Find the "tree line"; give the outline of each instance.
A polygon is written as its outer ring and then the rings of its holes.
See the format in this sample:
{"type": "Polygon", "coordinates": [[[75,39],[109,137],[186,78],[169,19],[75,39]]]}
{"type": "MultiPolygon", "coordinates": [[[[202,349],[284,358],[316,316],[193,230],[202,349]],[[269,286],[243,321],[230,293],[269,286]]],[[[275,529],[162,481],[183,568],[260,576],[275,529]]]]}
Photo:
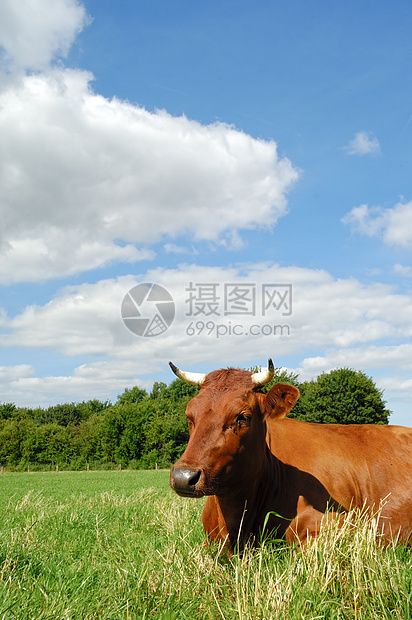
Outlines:
{"type": "MultiPolygon", "coordinates": [[[[155,382],[150,393],[136,386],[118,395],[116,402],[93,400],[55,405],[47,408],[21,408],[12,403],[0,404],[0,465],[10,470],[45,469],[55,468],[70,469],[125,467],[138,469],[167,468],[181,456],[188,439],[185,411],[188,401],[197,394],[198,388],[176,379],[169,386],[162,382],[155,382]]],[[[390,411],[386,409],[382,391],[361,371],[344,368],[321,374],[316,380],[301,383],[296,375],[276,369],[274,381],[263,388],[267,392],[274,383],[283,382],[295,384],[300,389],[301,397],[288,417],[312,422],[351,424],[363,423],[388,424],[390,411]]]]}

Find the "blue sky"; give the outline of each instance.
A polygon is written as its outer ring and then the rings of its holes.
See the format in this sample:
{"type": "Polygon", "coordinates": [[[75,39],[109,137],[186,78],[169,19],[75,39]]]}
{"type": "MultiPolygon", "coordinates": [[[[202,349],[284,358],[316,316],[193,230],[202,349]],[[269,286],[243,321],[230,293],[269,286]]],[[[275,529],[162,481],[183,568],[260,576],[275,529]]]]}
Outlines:
{"type": "MultiPolygon", "coordinates": [[[[384,392],[394,423],[410,424],[412,399],[412,83],[412,7],[409,2],[224,2],[153,1],[55,0],[52,10],[47,0],[17,3],[5,0],[0,10],[0,401],[33,406],[93,398],[110,399],[134,384],[149,388],[155,380],[171,381],[168,360],[199,372],[230,365],[249,367],[273,357],[276,366],[285,367],[307,380],[338,366],[364,370],[384,392]],[[143,283],[157,284],[169,292],[174,302],[175,318],[163,333],[148,337],[129,330],[121,318],[122,302],[132,288],[143,283]]],[[[147,298],[135,310],[148,322],[163,309],[147,298]]]]}

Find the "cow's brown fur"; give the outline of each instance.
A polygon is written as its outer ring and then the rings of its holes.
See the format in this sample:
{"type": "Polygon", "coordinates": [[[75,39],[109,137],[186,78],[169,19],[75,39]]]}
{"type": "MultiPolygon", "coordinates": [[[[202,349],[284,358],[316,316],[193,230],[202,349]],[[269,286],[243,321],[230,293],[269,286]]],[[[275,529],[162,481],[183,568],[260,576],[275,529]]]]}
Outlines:
{"type": "Polygon", "coordinates": [[[260,392],[252,382],[250,372],[237,369],[213,371],[207,375],[198,395],[190,401],[187,408],[190,436],[187,449],[171,471],[171,485],[179,494],[188,495],[174,484],[174,472],[181,470],[197,472],[199,478],[189,494],[196,497],[208,496],[201,516],[205,532],[210,540],[228,540],[231,548],[238,540],[242,543],[252,537],[256,542],[263,533],[272,531],[292,542],[318,533],[322,518],[328,510],[348,510],[356,506],[375,511],[385,499],[380,515],[380,522],[385,538],[390,539],[395,536],[406,542],[411,541],[412,523],[412,429],[393,426],[353,425],[322,425],[284,419],[300,395],[296,387],[284,384],[274,385],[267,395],[260,392]]]}

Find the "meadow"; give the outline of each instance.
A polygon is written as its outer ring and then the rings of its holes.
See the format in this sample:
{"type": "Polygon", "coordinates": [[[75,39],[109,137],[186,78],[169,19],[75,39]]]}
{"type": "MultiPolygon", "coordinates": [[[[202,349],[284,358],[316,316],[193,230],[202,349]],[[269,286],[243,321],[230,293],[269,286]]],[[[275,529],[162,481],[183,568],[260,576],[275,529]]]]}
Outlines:
{"type": "Polygon", "coordinates": [[[375,542],[377,522],[361,522],[354,530],[348,521],[340,531],[331,526],[316,540],[297,550],[275,541],[264,541],[258,550],[248,549],[241,555],[228,556],[217,547],[204,547],[200,517],[203,501],[179,498],[168,488],[168,471],[5,473],[0,476],[0,619],[12,620],[194,619],[302,620],[311,619],[406,619],[412,617],[412,552],[402,547],[385,547],[375,542]]]}

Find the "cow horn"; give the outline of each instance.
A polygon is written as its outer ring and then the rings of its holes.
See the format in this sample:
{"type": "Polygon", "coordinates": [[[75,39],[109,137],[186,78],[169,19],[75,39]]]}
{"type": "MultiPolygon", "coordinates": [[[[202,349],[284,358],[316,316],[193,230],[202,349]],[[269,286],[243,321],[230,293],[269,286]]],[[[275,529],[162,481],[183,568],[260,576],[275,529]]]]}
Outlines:
{"type": "Polygon", "coordinates": [[[183,371],[178,368],[171,362],[168,362],[171,368],[175,375],[183,381],[189,384],[194,385],[201,386],[205,379],[206,374],[202,373],[196,373],[183,371]]]}
{"type": "Polygon", "coordinates": [[[273,363],[271,358],[269,358],[268,363],[268,368],[264,371],[258,372],[252,374],[252,381],[258,386],[262,386],[268,383],[273,379],[274,373],[274,368],[273,363]]]}

